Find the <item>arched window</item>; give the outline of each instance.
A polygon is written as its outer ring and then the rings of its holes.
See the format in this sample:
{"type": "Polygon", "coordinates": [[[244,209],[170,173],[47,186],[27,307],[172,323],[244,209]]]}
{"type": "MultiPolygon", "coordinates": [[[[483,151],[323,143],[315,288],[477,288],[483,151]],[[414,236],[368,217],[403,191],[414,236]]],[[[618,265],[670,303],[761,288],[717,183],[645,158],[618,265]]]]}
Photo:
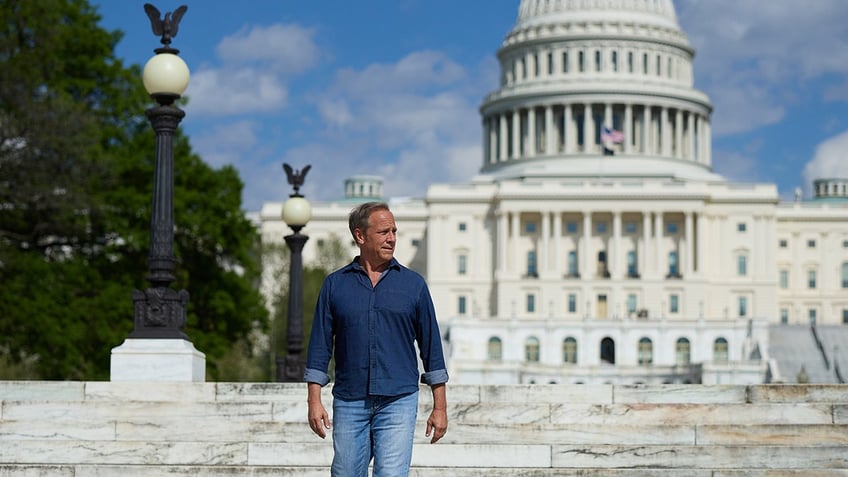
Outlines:
{"type": "Polygon", "coordinates": [[[725,338],[719,337],[714,341],[713,350],[713,361],[717,363],[727,363],[729,359],[728,348],[728,343],[725,338]]]}
{"type": "Polygon", "coordinates": [[[498,337],[494,336],[489,338],[487,348],[487,356],[490,361],[500,361],[502,358],[502,340],[498,337]]]}
{"type": "Polygon", "coordinates": [[[600,357],[601,361],[611,364],[615,364],[615,344],[614,340],[608,337],[606,337],[601,340],[600,347],[600,357]]]}
{"type": "Polygon", "coordinates": [[[677,340],[675,349],[676,365],[686,365],[690,364],[691,354],[691,349],[689,339],[682,337],[677,340]]]}
{"type": "Polygon", "coordinates": [[[563,363],[576,364],[577,362],[577,342],[575,338],[571,337],[567,337],[563,342],[563,363]]]}
{"type": "Polygon", "coordinates": [[[540,358],[540,346],[538,338],[531,336],[526,339],[525,344],[525,358],[527,362],[539,362],[540,358]]]}
{"type": "Polygon", "coordinates": [[[652,364],[653,360],[653,349],[652,342],[648,337],[644,337],[639,340],[638,347],[638,364],[643,365],[648,365],[652,364]]]}

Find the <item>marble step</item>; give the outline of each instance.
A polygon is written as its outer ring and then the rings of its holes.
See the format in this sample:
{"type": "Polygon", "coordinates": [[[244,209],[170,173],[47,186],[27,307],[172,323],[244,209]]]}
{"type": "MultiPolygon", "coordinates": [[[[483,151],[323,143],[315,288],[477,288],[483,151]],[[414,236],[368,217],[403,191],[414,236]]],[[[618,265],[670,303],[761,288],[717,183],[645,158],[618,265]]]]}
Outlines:
{"type": "MultiPolygon", "coordinates": [[[[569,469],[642,469],[646,468],[689,469],[769,469],[776,470],[841,469],[848,472],[848,446],[815,446],[793,445],[766,446],[754,445],[722,446],[613,445],[477,444],[440,444],[417,444],[413,453],[413,465],[417,467],[435,466],[462,469],[478,467],[512,469],[546,468],[569,469]]],[[[235,466],[327,467],[332,460],[332,447],[323,443],[317,444],[221,442],[211,443],[194,442],[90,441],[31,441],[5,441],[0,449],[0,463],[11,464],[129,466],[235,466]]]]}
{"type": "MultiPolygon", "coordinates": [[[[115,477],[160,477],[164,476],[219,477],[326,477],[330,470],[325,467],[269,466],[265,467],[225,466],[218,467],[202,466],[99,466],[73,465],[16,465],[0,464],[0,477],[115,477]]],[[[722,470],[712,469],[688,469],[682,474],[679,470],[662,468],[626,469],[591,468],[583,469],[562,469],[540,468],[514,469],[489,468],[485,467],[460,469],[441,467],[413,467],[408,477],[621,477],[678,477],[682,475],[689,477],[844,477],[848,472],[841,469],[818,469],[790,470],[755,469],[722,470]]]]}

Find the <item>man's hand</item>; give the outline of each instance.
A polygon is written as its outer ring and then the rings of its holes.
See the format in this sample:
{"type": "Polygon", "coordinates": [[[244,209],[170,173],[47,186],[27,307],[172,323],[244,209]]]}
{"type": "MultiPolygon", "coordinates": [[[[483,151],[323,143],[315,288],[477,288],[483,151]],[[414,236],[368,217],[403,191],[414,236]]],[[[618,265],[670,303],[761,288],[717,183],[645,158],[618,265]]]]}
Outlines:
{"type": "Polygon", "coordinates": [[[433,409],[427,421],[426,437],[430,437],[432,432],[432,437],[429,443],[433,444],[440,440],[446,433],[448,423],[447,414],[445,409],[433,409]]]}
{"type": "Polygon", "coordinates": [[[432,432],[431,444],[435,443],[441,439],[446,433],[448,424],[446,394],[446,385],[443,383],[431,387],[433,398],[433,409],[427,421],[427,426],[425,436],[430,437],[432,432]]]}
{"type": "Polygon", "coordinates": [[[308,383],[308,423],[313,432],[323,440],[326,436],[326,430],[330,430],[331,426],[328,414],[322,403],[320,395],[320,386],[316,383],[308,383]]]}

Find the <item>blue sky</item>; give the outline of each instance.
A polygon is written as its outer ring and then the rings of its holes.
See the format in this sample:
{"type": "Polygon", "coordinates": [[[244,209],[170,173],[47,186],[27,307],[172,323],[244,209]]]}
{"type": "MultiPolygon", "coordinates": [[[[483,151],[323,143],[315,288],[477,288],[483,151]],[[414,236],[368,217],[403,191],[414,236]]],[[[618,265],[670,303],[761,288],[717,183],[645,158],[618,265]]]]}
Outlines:
{"type": "MultiPolygon", "coordinates": [[[[264,202],[284,200],[291,191],[281,166],[285,161],[297,169],[312,164],[302,192],[314,201],[342,198],[344,179],[357,174],[382,175],[385,196],[423,196],[430,182],[464,182],[476,173],[481,163],[481,129],[478,108],[485,94],[496,89],[499,71],[495,53],[516,19],[519,0],[301,0],[197,1],[152,0],[162,13],[189,5],[173,44],[192,72],[183,127],[196,151],[214,168],[233,163],[245,183],[243,209],[257,212],[264,202]]],[[[675,0],[679,22],[696,49],[695,86],[709,95],[715,109],[712,118],[714,171],[734,181],[776,183],[783,199],[790,199],[798,186],[808,195],[813,178],[848,176],[848,0],[675,0]]],[[[144,0],[92,0],[102,17],[101,26],[125,32],[116,52],[127,64],[144,64],[159,44],[143,10],[144,0]]]]}

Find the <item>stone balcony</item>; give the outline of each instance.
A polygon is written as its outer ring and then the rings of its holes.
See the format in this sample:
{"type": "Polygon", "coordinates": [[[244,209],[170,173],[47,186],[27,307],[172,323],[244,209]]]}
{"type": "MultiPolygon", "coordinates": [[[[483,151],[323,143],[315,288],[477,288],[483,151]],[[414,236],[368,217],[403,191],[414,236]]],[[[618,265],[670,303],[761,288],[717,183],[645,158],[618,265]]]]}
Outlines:
{"type": "MultiPolygon", "coordinates": [[[[741,386],[665,385],[647,386],[577,385],[448,386],[450,428],[444,440],[432,446],[423,434],[430,407],[429,390],[422,389],[411,476],[714,476],[848,476],[848,385],[769,385],[741,386]]],[[[306,392],[303,384],[235,383],[7,382],[0,382],[0,477],[37,476],[81,477],[226,476],[327,476],[332,453],[331,437],[323,441],[312,434],[306,423],[306,392]]],[[[330,409],[331,397],[325,389],[323,402],[330,409]]]]}

